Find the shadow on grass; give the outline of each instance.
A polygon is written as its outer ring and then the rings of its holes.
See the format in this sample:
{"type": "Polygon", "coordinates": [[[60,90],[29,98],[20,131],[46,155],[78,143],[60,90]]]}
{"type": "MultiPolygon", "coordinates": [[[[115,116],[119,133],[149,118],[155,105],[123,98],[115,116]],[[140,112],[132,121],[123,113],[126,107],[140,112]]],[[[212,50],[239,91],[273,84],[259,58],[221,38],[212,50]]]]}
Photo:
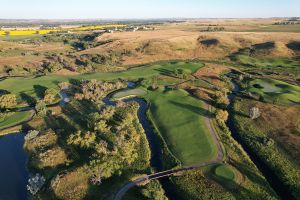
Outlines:
{"type": "Polygon", "coordinates": [[[3,95],[10,94],[10,92],[4,89],[0,89],[0,95],[3,95]]]}
{"type": "Polygon", "coordinates": [[[22,100],[26,102],[29,106],[34,106],[36,103],[36,99],[27,94],[23,92],[19,94],[21,95],[20,96],[22,100]]]}
{"type": "Polygon", "coordinates": [[[47,87],[39,85],[34,85],[33,87],[36,94],[38,98],[43,98],[46,90],[49,89],[47,87]]]}
{"type": "Polygon", "coordinates": [[[201,115],[205,117],[212,118],[214,118],[214,114],[205,109],[204,109],[200,107],[194,106],[189,104],[181,103],[173,101],[168,101],[172,104],[185,109],[195,113],[199,115],[201,115]]]}
{"type": "Polygon", "coordinates": [[[157,71],[162,75],[169,76],[169,77],[173,77],[178,78],[176,77],[175,77],[173,71],[166,69],[161,68],[159,69],[154,69],[157,71]]]}

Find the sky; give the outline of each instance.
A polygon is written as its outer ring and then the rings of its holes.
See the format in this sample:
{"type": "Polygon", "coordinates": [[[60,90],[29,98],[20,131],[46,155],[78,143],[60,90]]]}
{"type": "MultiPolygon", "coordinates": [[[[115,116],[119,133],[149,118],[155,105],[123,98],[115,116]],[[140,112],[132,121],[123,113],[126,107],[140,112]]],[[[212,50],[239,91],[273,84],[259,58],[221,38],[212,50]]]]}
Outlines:
{"type": "Polygon", "coordinates": [[[257,18],[280,17],[300,17],[300,0],[0,0],[0,19],[127,19],[156,18],[257,18]]]}

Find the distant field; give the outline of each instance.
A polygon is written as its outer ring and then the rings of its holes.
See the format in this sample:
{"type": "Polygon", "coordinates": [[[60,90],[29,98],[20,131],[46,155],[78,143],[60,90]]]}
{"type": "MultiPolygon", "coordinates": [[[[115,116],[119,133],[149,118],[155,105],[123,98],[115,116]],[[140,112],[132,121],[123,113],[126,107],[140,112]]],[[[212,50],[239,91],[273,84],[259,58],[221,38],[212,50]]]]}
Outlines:
{"type": "Polygon", "coordinates": [[[150,110],[152,119],[168,146],[171,152],[181,161],[183,165],[190,165],[199,163],[213,159],[216,155],[217,149],[206,126],[204,117],[207,116],[206,111],[202,102],[190,96],[187,92],[180,90],[169,91],[158,90],[149,93],[145,98],[151,103],[150,110]]]}
{"type": "Polygon", "coordinates": [[[180,68],[185,69],[193,73],[204,65],[199,62],[175,62],[173,63],[165,63],[148,65],[141,67],[132,68],[128,70],[119,72],[107,73],[94,73],[82,75],[72,76],[63,76],[51,75],[43,76],[35,78],[13,78],[4,80],[0,82],[0,89],[6,90],[12,93],[17,94],[19,100],[23,94],[35,97],[37,96],[37,92],[41,87],[52,88],[50,87],[56,88],[58,87],[58,83],[63,81],[82,80],[89,80],[93,79],[104,80],[115,80],[120,78],[129,80],[141,78],[146,77],[150,77],[161,74],[166,75],[172,75],[176,69],[180,68]]]}
{"type": "Polygon", "coordinates": [[[295,32],[299,33],[300,31],[300,24],[295,24],[297,25],[269,25],[261,27],[256,28],[249,31],[249,32],[253,31],[254,32],[295,32]]]}
{"type": "Polygon", "coordinates": [[[6,30],[8,31],[2,30],[0,32],[0,36],[18,36],[37,35],[43,35],[55,32],[59,32],[71,30],[72,31],[85,31],[101,29],[107,28],[122,27],[126,26],[127,25],[119,24],[109,24],[105,25],[88,26],[78,27],[77,27],[69,29],[39,29],[33,30],[35,29],[23,30],[6,30]]]}
{"type": "Polygon", "coordinates": [[[300,87],[298,86],[292,85],[285,82],[271,79],[254,79],[256,80],[250,82],[251,87],[247,90],[253,93],[264,97],[264,100],[271,102],[275,100],[281,103],[291,104],[292,103],[299,103],[300,101],[300,87]]]}
{"type": "Polygon", "coordinates": [[[32,112],[30,111],[24,111],[22,112],[8,113],[8,117],[6,119],[6,117],[1,121],[0,122],[0,129],[9,128],[7,127],[13,126],[24,121],[28,120],[29,118],[32,114],[32,112]]]}

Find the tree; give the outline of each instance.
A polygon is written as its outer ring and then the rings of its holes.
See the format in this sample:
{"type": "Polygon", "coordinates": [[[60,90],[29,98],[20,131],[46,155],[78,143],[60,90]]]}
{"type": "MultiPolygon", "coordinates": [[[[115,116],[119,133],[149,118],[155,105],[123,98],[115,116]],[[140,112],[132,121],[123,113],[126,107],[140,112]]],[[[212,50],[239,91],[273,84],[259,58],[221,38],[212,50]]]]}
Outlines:
{"type": "Polygon", "coordinates": [[[215,96],[216,101],[215,99],[216,104],[222,108],[226,108],[229,103],[229,101],[225,93],[225,91],[216,91],[215,96]]]}
{"type": "Polygon", "coordinates": [[[254,119],[252,120],[259,118],[261,114],[260,110],[258,109],[260,108],[255,107],[251,107],[253,108],[250,108],[249,114],[251,119],[254,119]]]}
{"type": "Polygon", "coordinates": [[[35,109],[37,113],[38,116],[42,117],[46,116],[47,112],[47,108],[45,102],[43,101],[38,101],[35,107],[35,109]]]}
{"type": "Polygon", "coordinates": [[[29,131],[28,131],[25,137],[25,140],[31,140],[37,137],[39,133],[39,131],[35,130],[31,130],[29,131]]]}
{"type": "Polygon", "coordinates": [[[69,88],[70,84],[69,82],[61,82],[60,81],[59,86],[61,90],[65,90],[69,88]]]}
{"type": "Polygon", "coordinates": [[[97,131],[98,131],[102,133],[106,133],[109,132],[110,128],[107,124],[106,121],[107,120],[102,120],[102,119],[100,120],[96,123],[94,128],[96,132],[97,131]]]}
{"type": "Polygon", "coordinates": [[[227,121],[228,119],[228,112],[227,111],[218,109],[216,112],[216,119],[218,122],[222,122],[222,123],[227,121]]]}
{"type": "Polygon", "coordinates": [[[6,94],[1,96],[0,97],[0,109],[6,109],[11,108],[17,105],[16,99],[16,95],[12,94],[6,94]]]}
{"type": "Polygon", "coordinates": [[[53,103],[55,99],[58,94],[58,91],[57,90],[53,88],[50,88],[46,90],[44,96],[44,102],[48,104],[49,104],[53,103]]]}
{"type": "Polygon", "coordinates": [[[43,186],[46,180],[42,175],[38,174],[35,174],[37,175],[31,177],[28,181],[27,190],[28,190],[32,193],[31,194],[35,195],[43,186]]]}
{"type": "Polygon", "coordinates": [[[87,149],[91,147],[95,142],[96,138],[96,134],[94,132],[90,132],[90,131],[84,133],[80,131],[78,131],[74,134],[71,134],[68,139],[67,142],[69,144],[76,145],[74,146],[79,146],[81,148],[87,149]]]}

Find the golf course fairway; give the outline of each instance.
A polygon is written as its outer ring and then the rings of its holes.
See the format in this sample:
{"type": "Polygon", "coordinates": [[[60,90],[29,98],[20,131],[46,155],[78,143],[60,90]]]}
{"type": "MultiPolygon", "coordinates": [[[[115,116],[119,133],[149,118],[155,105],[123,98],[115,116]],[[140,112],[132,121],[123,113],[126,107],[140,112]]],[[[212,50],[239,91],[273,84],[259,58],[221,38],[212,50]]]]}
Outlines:
{"type": "Polygon", "coordinates": [[[150,103],[150,113],[151,119],[158,130],[166,142],[169,149],[173,155],[179,159],[184,166],[191,165],[211,160],[217,155],[217,148],[213,141],[211,134],[207,128],[205,121],[205,117],[209,117],[203,102],[189,95],[186,91],[180,90],[166,91],[162,89],[158,89],[158,90],[150,92],[145,97],[150,103]]]}

